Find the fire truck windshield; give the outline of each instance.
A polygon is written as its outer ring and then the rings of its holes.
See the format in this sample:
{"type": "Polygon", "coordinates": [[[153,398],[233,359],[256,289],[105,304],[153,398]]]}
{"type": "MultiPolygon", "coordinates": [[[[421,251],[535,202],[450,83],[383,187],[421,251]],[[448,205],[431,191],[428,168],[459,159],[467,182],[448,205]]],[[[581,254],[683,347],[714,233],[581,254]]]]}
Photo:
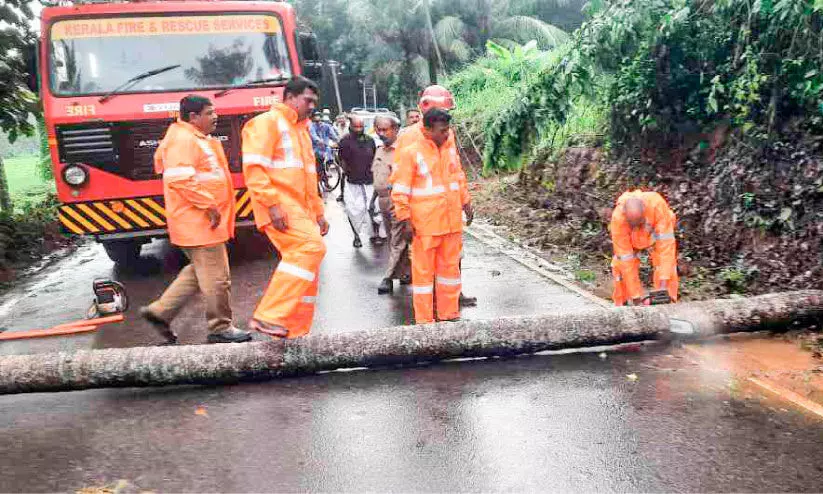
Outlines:
{"type": "Polygon", "coordinates": [[[289,53],[278,17],[262,14],[225,14],[221,15],[153,16],[73,19],[56,21],[50,29],[50,88],[56,96],[103,95],[116,90],[117,94],[130,93],[163,92],[223,88],[239,85],[251,79],[288,79],[291,75],[289,53]],[[117,88],[136,74],[179,64],[179,69],[162,72],[141,80],[121,91],[117,88]]]}

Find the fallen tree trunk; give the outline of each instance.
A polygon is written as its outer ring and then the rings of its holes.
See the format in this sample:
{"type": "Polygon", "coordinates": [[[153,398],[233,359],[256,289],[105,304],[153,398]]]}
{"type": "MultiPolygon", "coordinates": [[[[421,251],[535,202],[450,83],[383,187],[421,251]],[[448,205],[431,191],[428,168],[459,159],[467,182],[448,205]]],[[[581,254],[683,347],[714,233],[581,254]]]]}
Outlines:
{"type": "Polygon", "coordinates": [[[639,308],[593,309],[574,313],[401,327],[312,336],[295,340],[223,345],[203,345],[96,350],[54,354],[9,356],[0,358],[0,393],[59,391],[106,387],[157,386],[179,384],[229,383],[314,373],[323,370],[423,362],[463,357],[503,356],[673,337],[671,319],[682,321],[696,337],[728,332],[761,330],[819,321],[823,316],[823,291],[803,291],[739,299],[721,300],[639,308]]]}

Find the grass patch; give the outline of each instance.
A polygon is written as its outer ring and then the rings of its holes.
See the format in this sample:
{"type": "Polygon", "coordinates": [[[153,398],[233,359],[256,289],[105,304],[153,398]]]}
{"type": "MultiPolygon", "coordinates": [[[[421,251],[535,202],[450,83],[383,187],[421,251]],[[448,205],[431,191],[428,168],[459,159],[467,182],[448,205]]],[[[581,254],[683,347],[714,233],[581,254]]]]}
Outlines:
{"type": "Polygon", "coordinates": [[[26,204],[40,203],[46,199],[49,194],[55,192],[55,186],[53,181],[43,179],[38,168],[39,158],[35,155],[9,158],[5,159],[4,163],[10,194],[16,210],[22,210],[26,204]]]}
{"type": "Polygon", "coordinates": [[[587,284],[590,284],[595,282],[597,278],[596,273],[590,270],[584,269],[579,269],[581,270],[576,270],[574,274],[577,281],[587,284]]]}

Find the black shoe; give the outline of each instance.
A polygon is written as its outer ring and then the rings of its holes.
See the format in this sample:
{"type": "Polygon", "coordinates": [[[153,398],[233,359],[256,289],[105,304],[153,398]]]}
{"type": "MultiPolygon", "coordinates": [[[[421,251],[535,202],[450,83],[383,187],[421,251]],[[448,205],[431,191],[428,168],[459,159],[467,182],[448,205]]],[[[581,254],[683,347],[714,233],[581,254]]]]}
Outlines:
{"type": "Polygon", "coordinates": [[[251,341],[252,337],[250,333],[246,331],[244,331],[232,326],[221,332],[209,334],[207,338],[208,343],[241,343],[251,341]]]}
{"type": "Polygon", "coordinates": [[[400,285],[407,286],[405,285],[410,285],[412,281],[410,276],[404,276],[399,279],[400,285]]]}
{"type": "Polygon", "coordinates": [[[459,298],[459,307],[473,307],[477,306],[477,297],[472,297],[464,296],[461,291],[459,298]]]}
{"type": "Polygon", "coordinates": [[[344,203],[344,198],[342,194],[335,200],[340,203],[344,203]]]}
{"type": "Polygon", "coordinates": [[[372,237],[370,238],[370,242],[375,246],[381,246],[385,245],[386,241],[386,239],[378,236],[379,237],[372,237]]]}
{"type": "Polygon", "coordinates": [[[356,248],[361,248],[362,246],[362,242],[360,238],[358,237],[356,237],[353,242],[353,247],[356,248]]]}
{"type": "Polygon", "coordinates": [[[146,307],[140,307],[139,311],[139,315],[145,320],[166,340],[165,344],[173,345],[178,343],[178,336],[170,328],[169,323],[161,319],[154,314],[146,307]]]}
{"type": "Polygon", "coordinates": [[[379,295],[385,294],[389,294],[393,293],[394,284],[392,279],[388,278],[384,278],[379,286],[377,290],[379,295]]]}

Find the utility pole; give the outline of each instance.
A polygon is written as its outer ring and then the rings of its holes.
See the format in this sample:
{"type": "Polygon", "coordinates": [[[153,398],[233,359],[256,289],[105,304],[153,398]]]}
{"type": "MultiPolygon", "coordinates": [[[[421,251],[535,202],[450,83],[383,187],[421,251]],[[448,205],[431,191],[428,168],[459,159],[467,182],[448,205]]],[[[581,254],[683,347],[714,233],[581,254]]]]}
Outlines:
{"type": "Polygon", "coordinates": [[[339,66],[338,62],[329,59],[328,64],[331,71],[333,84],[335,92],[338,109],[338,114],[343,114],[344,112],[343,106],[338,83],[337,74],[337,67],[339,66]]]}

